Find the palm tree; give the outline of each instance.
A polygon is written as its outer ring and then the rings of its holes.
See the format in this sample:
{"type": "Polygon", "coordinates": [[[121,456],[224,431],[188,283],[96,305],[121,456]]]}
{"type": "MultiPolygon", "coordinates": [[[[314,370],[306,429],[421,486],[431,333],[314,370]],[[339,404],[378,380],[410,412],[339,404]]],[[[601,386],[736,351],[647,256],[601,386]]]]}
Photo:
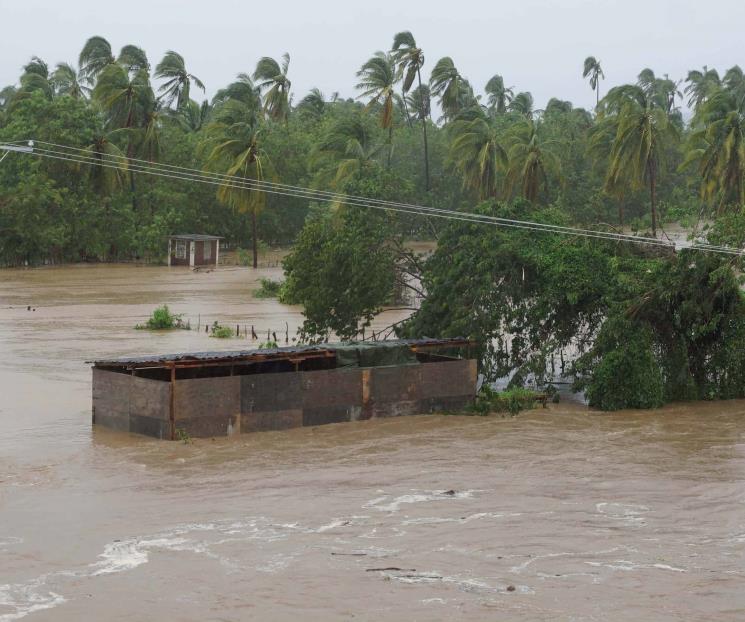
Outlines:
{"type": "Polygon", "coordinates": [[[509,167],[507,174],[507,195],[512,194],[514,188],[519,185],[522,196],[532,202],[536,203],[541,187],[547,195],[548,189],[549,174],[560,176],[561,172],[560,160],[556,152],[557,141],[545,141],[540,138],[537,124],[530,119],[526,119],[514,126],[507,138],[509,167]]]}
{"type": "Polygon", "coordinates": [[[652,234],[656,237],[657,220],[656,205],[657,180],[662,166],[666,147],[679,139],[678,130],[659,99],[639,85],[625,85],[611,89],[606,98],[609,103],[608,109],[610,116],[598,126],[598,136],[602,135],[602,128],[610,129],[614,135],[609,154],[609,164],[605,184],[606,190],[620,195],[626,185],[639,189],[648,184],[650,195],[650,206],[652,221],[652,234]]]}
{"type": "Polygon", "coordinates": [[[81,79],[89,85],[93,85],[99,73],[107,66],[115,62],[111,46],[107,40],[99,36],[93,36],[87,40],[79,56],[78,64],[80,68],[81,79]]]}
{"type": "Polygon", "coordinates": [[[454,64],[452,58],[448,57],[443,57],[437,63],[433,69],[430,79],[430,87],[432,95],[439,97],[439,103],[443,111],[443,116],[450,120],[454,119],[463,107],[464,81],[454,64]]]}
{"type": "Polygon", "coordinates": [[[217,195],[218,200],[241,213],[250,213],[251,217],[254,269],[258,268],[258,240],[257,215],[265,206],[266,194],[258,190],[235,182],[234,178],[262,182],[271,171],[271,165],[267,155],[261,145],[261,120],[258,113],[258,109],[251,104],[235,99],[229,99],[216,110],[214,119],[206,128],[208,153],[206,168],[225,174],[225,183],[218,188],[217,195]]]}
{"type": "Polygon", "coordinates": [[[290,107],[289,100],[289,92],[292,82],[286,77],[291,57],[286,52],[282,57],[281,67],[277,61],[269,57],[260,58],[252,79],[257,82],[257,87],[260,92],[264,90],[264,111],[271,119],[287,121],[290,107]]]}
{"type": "Polygon", "coordinates": [[[158,88],[169,108],[176,100],[176,108],[181,109],[190,102],[190,87],[192,82],[204,92],[205,87],[201,80],[186,70],[184,58],[176,52],[168,50],[155,70],[155,78],[167,80],[158,88]]]}
{"type": "Polygon", "coordinates": [[[714,69],[709,69],[705,65],[702,71],[696,70],[689,71],[686,80],[688,84],[683,91],[689,96],[688,103],[695,111],[717,90],[721,87],[721,81],[718,72],[714,69]]]}
{"type": "MultiPolygon", "coordinates": [[[[392,50],[393,58],[397,65],[399,73],[402,79],[402,90],[405,96],[412,88],[415,77],[418,83],[418,88],[422,94],[421,69],[425,61],[424,55],[421,48],[417,47],[416,42],[411,32],[403,31],[396,34],[393,41],[392,50]]],[[[427,117],[430,113],[428,104],[426,114],[418,116],[422,122],[425,174],[425,190],[429,191],[430,185],[427,128],[427,117]]]]}
{"type": "Polygon", "coordinates": [[[314,87],[309,92],[298,104],[297,109],[308,111],[316,117],[320,118],[326,110],[326,100],[325,96],[319,89],[314,87]]]}
{"type": "Polygon", "coordinates": [[[368,116],[357,112],[337,118],[327,130],[316,147],[312,157],[313,166],[317,170],[316,185],[329,187],[343,191],[346,184],[368,168],[375,165],[375,161],[383,146],[375,140],[375,133],[368,116]]]}
{"type": "Polygon", "coordinates": [[[533,114],[534,101],[531,92],[519,92],[513,97],[508,106],[508,110],[524,116],[529,119],[531,119],[533,114]]]}
{"type": "Polygon", "coordinates": [[[35,56],[24,67],[24,72],[20,78],[20,88],[15,92],[11,103],[10,108],[14,108],[19,102],[31,96],[32,93],[38,91],[44,94],[47,99],[52,99],[54,95],[54,88],[50,78],[48,66],[45,61],[35,56]]]}
{"type": "Polygon", "coordinates": [[[417,119],[424,120],[431,114],[431,97],[429,88],[426,84],[422,84],[411,90],[409,95],[406,98],[408,106],[414,111],[417,119]]]}
{"type": "Polygon", "coordinates": [[[390,168],[393,145],[392,138],[393,134],[395,82],[396,82],[394,61],[391,55],[378,51],[373,57],[368,60],[356,74],[360,81],[355,87],[363,91],[358,98],[370,98],[368,108],[373,105],[380,105],[381,109],[379,122],[382,129],[388,129],[388,148],[387,163],[390,168]]]}
{"type": "Polygon", "coordinates": [[[694,162],[698,162],[701,179],[701,194],[704,199],[713,202],[717,202],[719,211],[732,204],[742,207],[745,203],[744,183],[745,179],[745,108],[737,99],[736,94],[725,90],[720,90],[709,97],[699,108],[697,123],[701,128],[691,136],[692,147],[681,167],[685,167],[694,162]]]}
{"type": "Polygon", "coordinates": [[[485,91],[488,96],[488,103],[490,110],[499,114],[504,114],[507,110],[510,103],[514,95],[512,87],[505,87],[504,81],[501,75],[496,74],[486,83],[485,91]]]}
{"type": "Polygon", "coordinates": [[[91,89],[80,82],[78,73],[73,66],[67,63],[58,63],[51,77],[51,82],[54,87],[58,95],[68,95],[76,99],[84,99],[91,89]]]}
{"type": "Polygon", "coordinates": [[[588,79],[592,90],[596,91],[596,106],[598,105],[600,100],[599,96],[600,80],[605,78],[600,62],[594,56],[589,56],[584,60],[583,74],[583,78],[588,79]]]}
{"type": "Polygon", "coordinates": [[[128,73],[135,74],[141,71],[146,71],[149,75],[150,65],[144,50],[134,45],[129,44],[124,46],[120,52],[117,62],[127,69],[128,73]]]}
{"type": "Polygon", "coordinates": [[[502,146],[496,129],[483,114],[471,120],[456,120],[451,127],[451,132],[454,137],[450,146],[450,157],[456,168],[462,175],[464,189],[473,190],[480,201],[497,197],[498,175],[500,170],[506,168],[507,162],[507,154],[502,146]]]}
{"type": "Polygon", "coordinates": [[[261,108],[261,98],[259,89],[254,83],[249,75],[245,73],[239,73],[236,80],[223,89],[218,90],[213,100],[213,105],[218,105],[232,99],[240,101],[248,106],[257,109],[261,108]]]}
{"type": "Polygon", "coordinates": [[[189,102],[177,109],[168,111],[167,118],[175,122],[184,131],[188,133],[196,133],[206,126],[212,113],[212,107],[207,99],[200,104],[193,100],[189,100],[189,102]]]}
{"type": "Polygon", "coordinates": [[[726,90],[734,95],[738,108],[745,109],[745,75],[740,67],[735,65],[726,72],[723,81],[724,87],[726,90]]]}

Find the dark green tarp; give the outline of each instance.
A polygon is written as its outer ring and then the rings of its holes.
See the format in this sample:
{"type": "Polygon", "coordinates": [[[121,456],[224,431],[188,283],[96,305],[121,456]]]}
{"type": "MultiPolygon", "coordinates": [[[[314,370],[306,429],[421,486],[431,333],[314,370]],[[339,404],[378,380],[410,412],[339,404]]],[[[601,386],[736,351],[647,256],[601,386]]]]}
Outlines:
{"type": "Polygon", "coordinates": [[[337,359],[337,367],[371,367],[418,364],[416,356],[409,345],[395,342],[351,342],[333,346],[337,359]]]}

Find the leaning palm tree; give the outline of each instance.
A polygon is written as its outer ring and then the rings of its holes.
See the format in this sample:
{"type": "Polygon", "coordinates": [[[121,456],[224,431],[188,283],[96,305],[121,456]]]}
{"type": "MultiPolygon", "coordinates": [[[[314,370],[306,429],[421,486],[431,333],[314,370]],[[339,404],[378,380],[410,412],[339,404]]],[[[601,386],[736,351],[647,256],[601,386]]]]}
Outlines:
{"type": "Polygon", "coordinates": [[[446,119],[451,120],[455,118],[463,106],[463,84],[464,80],[455,66],[451,57],[443,57],[437,63],[433,69],[430,79],[430,87],[432,95],[439,97],[439,103],[443,111],[443,115],[446,119]]]}
{"type": "Polygon", "coordinates": [[[471,120],[457,120],[449,127],[453,137],[450,147],[450,159],[463,178],[463,188],[474,192],[480,201],[497,197],[499,171],[506,168],[508,160],[506,152],[502,146],[497,130],[493,126],[494,120],[487,119],[483,114],[471,120]]]}
{"type": "Polygon", "coordinates": [[[51,81],[58,95],[68,95],[76,99],[83,99],[90,93],[91,89],[80,82],[78,72],[69,63],[58,63],[54,71],[51,76],[51,81]]]}
{"type": "Polygon", "coordinates": [[[367,169],[376,166],[376,161],[383,146],[376,139],[374,126],[368,116],[356,110],[353,114],[337,118],[328,128],[315,148],[312,157],[312,165],[316,172],[315,185],[324,188],[329,187],[342,192],[348,183],[367,169]]]}
{"type": "Polygon", "coordinates": [[[204,92],[205,87],[201,80],[187,71],[183,56],[174,51],[168,50],[155,70],[155,77],[166,81],[158,89],[165,101],[165,105],[169,107],[176,101],[176,109],[181,109],[190,102],[190,87],[192,82],[204,92]]]}
{"type": "Polygon", "coordinates": [[[369,98],[368,108],[374,105],[380,106],[380,114],[379,121],[381,128],[388,131],[388,146],[387,163],[390,168],[393,145],[394,99],[395,93],[394,89],[396,80],[394,63],[391,55],[382,52],[378,52],[364,64],[356,74],[360,81],[355,87],[363,91],[358,98],[369,98]]]}
{"type": "Polygon", "coordinates": [[[512,99],[508,105],[508,110],[521,115],[529,119],[532,118],[534,110],[534,100],[532,94],[529,92],[518,92],[512,99]]]}
{"type": "Polygon", "coordinates": [[[290,59],[289,54],[285,53],[282,57],[282,64],[269,57],[260,58],[252,78],[256,83],[257,88],[264,93],[264,110],[269,117],[275,120],[287,121],[289,115],[290,105],[289,94],[291,83],[287,76],[290,59]]]}
{"type": "Polygon", "coordinates": [[[501,75],[496,74],[486,83],[485,91],[488,96],[488,105],[490,109],[498,114],[504,114],[507,110],[510,103],[514,95],[512,87],[505,87],[504,81],[501,75]]]}
{"type": "Polygon", "coordinates": [[[207,99],[200,104],[193,100],[188,100],[190,101],[176,110],[166,109],[166,118],[176,123],[184,132],[191,133],[196,133],[206,126],[209,121],[212,111],[212,107],[207,99]]]}
{"type": "Polygon", "coordinates": [[[560,159],[557,153],[557,142],[542,140],[539,134],[537,124],[529,118],[513,127],[507,139],[509,167],[506,179],[508,196],[519,186],[521,196],[532,202],[537,202],[541,189],[548,194],[548,184],[550,176],[560,177],[561,173],[560,159]]]}
{"type": "Polygon", "coordinates": [[[261,97],[259,88],[254,83],[250,76],[245,73],[239,73],[235,81],[217,92],[213,99],[213,105],[218,105],[232,99],[237,100],[252,108],[259,109],[261,106],[261,97]]]}
{"type": "Polygon", "coordinates": [[[302,110],[308,112],[314,116],[320,118],[326,110],[326,99],[324,94],[318,88],[314,87],[309,92],[299,103],[296,110],[302,110]]]}
{"type": "MultiPolygon", "coordinates": [[[[392,49],[392,53],[402,79],[402,89],[404,96],[410,91],[416,78],[420,92],[423,86],[421,78],[421,69],[425,61],[421,48],[417,47],[416,42],[411,32],[403,31],[395,34],[392,49]]],[[[425,188],[427,192],[430,186],[427,129],[427,117],[430,113],[428,104],[426,114],[418,116],[422,123],[425,172],[425,188]]]]}
{"type": "Polygon", "coordinates": [[[721,81],[718,72],[714,69],[710,69],[705,65],[702,71],[696,70],[689,71],[686,79],[687,85],[683,91],[689,96],[688,105],[696,110],[715,92],[721,87],[721,81]]]}
{"type": "Polygon", "coordinates": [[[268,157],[261,144],[261,122],[258,109],[250,103],[246,103],[236,99],[229,99],[216,110],[213,121],[206,128],[206,147],[208,151],[205,168],[224,174],[224,180],[217,192],[217,199],[241,213],[250,213],[251,219],[254,270],[258,267],[258,237],[257,216],[265,206],[266,194],[250,184],[250,182],[262,182],[271,172],[271,166],[268,157]]]}
{"type": "Polygon", "coordinates": [[[600,128],[609,126],[614,135],[609,154],[609,165],[605,182],[605,190],[620,195],[627,186],[638,189],[648,186],[650,194],[650,207],[652,222],[652,234],[656,237],[657,222],[656,197],[658,178],[663,165],[665,152],[669,145],[680,140],[677,127],[657,98],[638,85],[625,85],[611,89],[606,98],[610,103],[608,109],[611,114],[598,127],[598,136],[602,135],[600,128]]]}
{"type": "Polygon", "coordinates": [[[431,96],[429,88],[426,84],[422,84],[411,90],[409,95],[406,96],[407,106],[415,112],[415,119],[424,120],[431,115],[431,96]]]}
{"type": "Polygon", "coordinates": [[[690,140],[692,145],[681,168],[697,162],[701,180],[701,194],[703,199],[716,204],[720,212],[728,206],[735,205],[741,209],[745,204],[745,107],[738,105],[737,95],[728,91],[720,90],[707,99],[699,109],[696,123],[701,129],[693,133],[690,140]]]}
{"type": "Polygon", "coordinates": [[[605,78],[600,62],[594,56],[589,56],[584,60],[583,73],[583,78],[588,79],[592,90],[594,90],[596,94],[596,106],[599,104],[600,98],[599,99],[600,80],[605,78]]]}
{"type": "Polygon", "coordinates": [[[99,73],[107,66],[115,62],[111,46],[107,40],[99,36],[93,36],[87,40],[83,48],[80,53],[78,64],[80,68],[81,79],[90,86],[94,84],[99,73]]]}
{"type": "Polygon", "coordinates": [[[150,67],[149,61],[145,52],[141,47],[130,44],[123,46],[116,61],[123,66],[132,74],[134,74],[140,71],[144,71],[149,73],[150,67]]]}
{"type": "Polygon", "coordinates": [[[724,88],[734,96],[736,104],[740,109],[745,109],[745,74],[741,68],[737,65],[735,65],[726,72],[723,81],[724,88]]]}

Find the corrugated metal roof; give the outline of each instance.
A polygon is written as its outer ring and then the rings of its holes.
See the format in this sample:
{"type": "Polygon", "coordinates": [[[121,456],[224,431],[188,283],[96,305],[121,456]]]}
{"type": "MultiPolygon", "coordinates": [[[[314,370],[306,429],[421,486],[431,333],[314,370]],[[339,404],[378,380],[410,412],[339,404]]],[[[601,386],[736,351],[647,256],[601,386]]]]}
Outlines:
{"type": "Polygon", "coordinates": [[[393,345],[406,345],[412,347],[458,346],[472,344],[470,340],[463,338],[429,339],[422,339],[352,342],[328,343],[316,345],[309,345],[289,346],[267,349],[255,349],[228,351],[215,351],[152,355],[106,359],[100,359],[86,362],[95,366],[120,367],[157,366],[171,363],[188,362],[206,362],[268,359],[273,360],[294,358],[298,355],[322,355],[326,353],[333,356],[336,348],[347,348],[357,343],[366,347],[378,345],[389,347],[393,345]]]}

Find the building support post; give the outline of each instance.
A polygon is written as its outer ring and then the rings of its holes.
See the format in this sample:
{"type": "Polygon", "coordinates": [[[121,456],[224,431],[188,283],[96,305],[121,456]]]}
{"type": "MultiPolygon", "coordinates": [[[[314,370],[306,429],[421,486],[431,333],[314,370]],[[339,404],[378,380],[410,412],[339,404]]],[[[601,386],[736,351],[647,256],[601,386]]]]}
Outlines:
{"type": "Polygon", "coordinates": [[[170,440],[175,440],[176,435],[175,424],[175,401],[176,379],[176,364],[172,362],[170,370],[170,406],[169,410],[170,430],[170,440]]]}

